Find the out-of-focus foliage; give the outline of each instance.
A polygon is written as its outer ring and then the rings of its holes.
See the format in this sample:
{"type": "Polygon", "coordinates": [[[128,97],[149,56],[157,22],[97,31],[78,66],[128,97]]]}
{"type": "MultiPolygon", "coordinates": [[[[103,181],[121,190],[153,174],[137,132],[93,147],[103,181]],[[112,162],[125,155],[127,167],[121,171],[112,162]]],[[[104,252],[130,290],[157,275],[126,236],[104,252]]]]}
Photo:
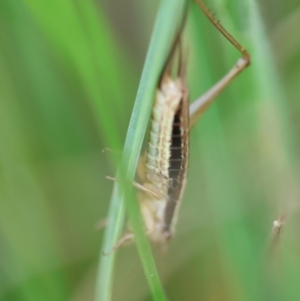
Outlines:
{"type": "MultiPolygon", "coordinates": [[[[58,300],[86,301],[94,298],[98,259],[103,233],[95,230],[95,224],[107,215],[112,185],[104,176],[115,174],[117,160],[111,160],[116,151],[121,150],[130,116],[158,4],[154,1],[129,0],[125,1],[56,0],[48,2],[37,0],[2,0],[0,5],[0,301],[58,300]],[[101,153],[103,148],[113,148],[112,152],[101,153]]],[[[167,256],[162,256],[157,249],[157,266],[169,300],[252,300],[300,300],[299,276],[300,266],[298,225],[299,179],[299,113],[300,40],[297,31],[300,21],[299,1],[259,1],[259,8],[252,0],[207,1],[208,5],[220,21],[252,54],[252,65],[219,98],[203,117],[191,134],[190,172],[174,239],[170,244],[167,256]],[[271,230],[273,221],[284,216],[286,225],[275,240],[271,230]]],[[[234,64],[240,54],[210,25],[196,5],[192,5],[185,34],[185,43],[189,53],[188,80],[193,100],[211,86],[234,64]]],[[[150,300],[149,289],[134,245],[119,249],[112,291],[113,300],[150,300]]]]}

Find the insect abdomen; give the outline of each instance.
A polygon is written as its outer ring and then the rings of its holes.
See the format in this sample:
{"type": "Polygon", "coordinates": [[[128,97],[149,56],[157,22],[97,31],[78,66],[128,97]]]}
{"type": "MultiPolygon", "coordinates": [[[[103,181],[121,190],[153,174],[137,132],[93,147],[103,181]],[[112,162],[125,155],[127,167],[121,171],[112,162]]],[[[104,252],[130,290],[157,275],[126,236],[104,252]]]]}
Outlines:
{"type": "Polygon", "coordinates": [[[159,192],[163,196],[162,200],[153,200],[154,209],[153,214],[153,218],[157,226],[158,232],[153,233],[152,238],[156,241],[167,241],[172,235],[183,190],[187,171],[189,138],[188,136],[189,128],[189,115],[188,102],[186,90],[184,83],[180,80],[173,81],[171,78],[165,78],[160,89],[157,93],[156,101],[153,109],[149,147],[147,153],[146,169],[147,179],[159,192]]]}
{"type": "Polygon", "coordinates": [[[186,99],[182,99],[179,107],[174,116],[172,130],[170,151],[169,166],[169,176],[168,195],[164,218],[164,234],[169,240],[173,231],[172,226],[174,225],[184,188],[187,171],[189,147],[189,129],[186,125],[188,122],[188,113],[186,99]]]}

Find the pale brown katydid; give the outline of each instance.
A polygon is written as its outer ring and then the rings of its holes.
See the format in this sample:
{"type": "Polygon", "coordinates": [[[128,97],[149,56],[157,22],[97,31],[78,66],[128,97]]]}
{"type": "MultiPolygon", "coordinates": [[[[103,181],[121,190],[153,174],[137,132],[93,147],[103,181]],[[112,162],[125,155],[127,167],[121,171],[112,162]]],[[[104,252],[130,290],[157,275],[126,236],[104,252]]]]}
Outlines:
{"type": "MultiPolygon", "coordinates": [[[[141,182],[132,184],[139,190],[139,202],[146,233],[151,241],[164,244],[172,237],[177,219],[178,212],[185,186],[188,166],[189,144],[189,131],[222,90],[241,72],[250,64],[250,55],[223,27],[212,15],[202,0],[195,0],[209,20],[242,55],[228,73],[210,89],[191,104],[188,99],[188,90],[185,80],[185,66],[182,60],[180,36],[185,20],[183,20],[176,39],[170,53],[168,61],[163,69],[158,85],[152,115],[150,130],[150,138],[147,151],[141,158],[139,163],[138,174],[141,182]],[[176,47],[179,47],[179,56],[178,71],[175,77],[171,75],[171,65],[176,47]]],[[[134,239],[133,232],[126,232],[114,247],[112,251],[116,249],[121,245],[134,239]]]]}

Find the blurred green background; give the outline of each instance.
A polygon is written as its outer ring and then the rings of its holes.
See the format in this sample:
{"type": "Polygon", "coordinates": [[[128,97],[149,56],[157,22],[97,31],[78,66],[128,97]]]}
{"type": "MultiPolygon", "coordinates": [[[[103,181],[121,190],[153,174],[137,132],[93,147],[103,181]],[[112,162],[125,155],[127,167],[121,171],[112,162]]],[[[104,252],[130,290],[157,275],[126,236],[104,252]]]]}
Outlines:
{"type": "MultiPolygon", "coordinates": [[[[120,151],[124,140],[159,1],[128,0],[124,1],[54,0],[48,3],[38,0],[1,0],[0,5],[0,300],[93,301],[99,252],[104,231],[95,231],[95,224],[107,215],[112,186],[105,178],[106,174],[115,175],[116,165],[110,152],[102,153],[102,149],[109,148],[120,151]]],[[[298,0],[277,1],[259,0],[260,19],[256,12],[249,13],[248,1],[206,1],[221,23],[252,53],[252,64],[218,99],[203,117],[191,134],[190,172],[174,239],[169,246],[168,257],[157,252],[157,265],[169,300],[300,300],[300,249],[298,211],[299,196],[300,92],[299,78],[300,70],[300,4],[298,0]],[[283,215],[286,223],[280,238],[272,236],[272,223],[283,215]]],[[[194,4],[190,10],[185,36],[189,54],[188,79],[192,101],[210,87],[234,64],[239,54],[212,26],[194,4]]],[[[135,247],[131,245],[118,250],[112,291],[114,300],[152,300],[135,247]]]]}

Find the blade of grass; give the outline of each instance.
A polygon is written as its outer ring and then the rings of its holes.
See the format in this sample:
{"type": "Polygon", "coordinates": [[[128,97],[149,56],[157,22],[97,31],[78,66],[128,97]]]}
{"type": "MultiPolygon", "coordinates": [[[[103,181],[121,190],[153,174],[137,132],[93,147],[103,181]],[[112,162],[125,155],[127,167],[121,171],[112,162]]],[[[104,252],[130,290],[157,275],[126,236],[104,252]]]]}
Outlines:
{"type": "MultiPolygon", "coordinates": [[[[128,183],[132,181],[135,173],[136,167],[152,106],[154,93],[160,73],[178,25],[183,16],[185,0],[163,0],[160,5],[144,68],[141,79],[125,143],[122,162],[128,183]]],[[[130,186],[124,185],[127,203],[129,218],[132,225],[138,250],[148,283],[154,300],[166,300],[164,294],[162,286],[158,276],[150,246],[145,236],[143,224],[140,218],[140,214],[138,204],[130,186]]],[[[111,250],[116,242],[122,228],[124,217],[124,204],[122,196],[122,192],[117,182],[115,186],[108,217],[109,223],[105,233],[104,241],[101,256],[103,252],[107,252],[111,250]]],[[[99,263],[99,270],[97,278],[95,301],[107,301],[111,300],[112,290],[112,280],[115,255],[114,253],[110,255],[102,257],[99,263]]]]}
{"type": "Polygon", "coordinates": [[[73,1],[68,0],[63,2],[55,0],[49,5],[36,0],[24,0],[37,22],[44,31],[53,47],[62,58],[65,64],[79,80],[82,84],[85,92],[93,110],[95,111],[99,131],[105,135],[105,143],[114,149],[119,149],[120,142],[116,123],[112,120],[110,112],[114,112],[115,102],[107,100],[111,99],[115,100],[121,97],[119,92],[125,89],[122,81],[120,81],[117,75],[121,69],[115,61],[119,61],[116,51],[116,47],[111,38],[112,34],[106,21],[103,14],[95,14],[96,8],[92,3],[82,2],[79,3],[81,11],[76,7],[73,1]],[[105,84],[101,84],[101,79],[106,78],[105,84]],[[103,62],[101,64],[98,57],[101,57],[103,62]],[[98,36],[94,35],[97,30],[98,36]]]}
{"type": "MultiPolygon", "coordinates": [[[[235,167],[237,158],[232,155],[232,146],[229,139],[224,117],[229,114],[217,108],[224,108],[226,104],[230,107],[230,116],[236,119],[236,127],[234,127],[235,137],[245,133],[239,129],[244,126],[244,122],[251,124],[251,120],[239,120],[232,112],[239,114],[238,109],[243,110],[243,106],[251,99],[251,107],[255,108],[251,91],[258,89],[256,69],[252,67],[258,63],[252,56],[252,64],[249,69],[234,81],[219,98],[225,98],[224,94],[228,95],[228,99],[224,103],[217,101],[217,105],[210,109],[205,120],[206,124],[205,129],[199,138],[203,151],[203,163],[208,184],[209,197],[216,225],[216,240],[222,259],[224,271],[232,270],[236,288],[230,294],[240,295],[236,300],[264,300],[265,292],[261,276],[261,259],[265,244],[265,231],[257,230],[261,221],[245,214],[246,203],[249,199],[248,195],[242,189],[235,167]],[[233,219],[228,222],[224,222],[225,212],[229,212],[233,219]],[[252,82],[248,80],[251,70],[255,80],[252,82]],[[246,96],[246,92],[250,92],[250,98],[246,96]]],[[[224,1],[219,1],[218,12],[223,12],[217,14],[225,28],[235,37],[239,37],[229,25],[234,21],[228,22],[229,15],[224,6],[224,1]]],[[[228,42],[222,39],[224,46],[220,52],[220,61],[224,55],[224,60],[233,63],[233,54],[236,59],[237,53],[233,48],[227,47],[228,42]]],[[[234,8],[238,13],[239,3],[235,2],[234,8]]],[[[254,46],[250,41],[252,48],[247,48],[252,55],[254,46]]],[[[247,11],[243,11],[243,21],[249,10],[247,6],[247,11]]],[[[229,288],[231,280],[226,278],[226,282],[229,288]]],[[[210,75],[209,69],[205,74],[210,75]]],[[[249,25],[248,19],[245,24],[249,25]]]]}
{"type": "Polygon", "coordinates": [[[253,45],[253,56],[255,63],[253,67],[254,71],[259,77],[257,80],[257,85],[261,100],[265,102],[271,102],[272,106],[277,107],[276,111],[278,120],[281,128],[281,137],[286,141],[278,141],[278,148],[285,147],[284,155],[288,158],[283,160],[285,162],[292,161],[295,156],[293,149],[293,131],[291,131],[291,126],[289,122],[289,110],[288,103],[286,100],[285,92],[277,69],[273,57],[272,49],[269,43],[263,23],[256,2],[253,0],[248,0],[250,11],[249,17],[252,41],[253,45]]]}
{"type": "MultiPolygon", "coordinates": [[[[221,109],[228,103],[232,106],[235,97],[239,97],[240,89],[231,94],[232,84],[221,94],[217,99],[213,106],[210,108],[201,121],[201,132],[194,143],[201,145],[201,158],[206,180],[206,184],[211,211],[215,228],[212,232],[215,237],[216,242],[221,259],[222,268],[225,272],[232,268],[233,274],[237,279],[236,283],[242,286],[242,290],[230,290],[231,283],[233,277],[223,276],[227,289],[230,300],[259,300],[260,291],[256,281],[257,268],[248,269],[248,264],[258,252],[254,248],[248,232],[247,224],[240,199],[243,199],[232,162],[225,127],[222,118],[225,113],[221,109]],[[233,218],[231,222],[224,222],[224,218],[228,211],[233,218]],[[248,296],[244,299],[244,295],[248,296]]],[[[198,42],[196,46],[199,53],[204,56],[201,73],[205,74],[202,84],[206,89],[212,86],[215,82],[226,70],[223,70],[220,75],[216,75],[222,68],[224,63],[227,47],[229,52],[234,55],[234,59],[230,59],[230,68],[237,58],[239,54],[211,25],[203,15],[199,15],[196,20],[195,39],[198,42]],[[216,57],[218,66],[214,69],[214,57],[211,55],[214,47],[218,41],[211,42],[212,37],[208,35],[202,37],[198,29],[202,27],[211,27],[211,34],[215,34],[219,41],[221,47],[217,50],[216,57]]],[[[217,14],[218,19],[220,17],[221,23],[234,37],[238,37],[226,26],[226,23],[222,15],[217,14]]],[[[235,81],[242,81],[244,74],[235,81]]],[[[196,127],[195,132],[199,132],[200,128],[196,127]]],[[[195,6],[195,13],[198,13],[198,8],[195,6]]]]}
{"type": "MultiPolygon", "coordinates": [[[[285,214],[288,220],[297,211],[300,194],[299,189],[299,175],[297,153],[295,146],[296,137],[295,130],[291,122],[291,109],[277,69],[273,59],[272,49],[268,41],[266,33],[257,4],[255,0],[248,0],[250,8],[250,17],[254,49],[254,57],[257,61],[257,83],[260,93],[260,98],[262,105],[261,110],[269,109],[268,131],[274,131],[273,136],[272,143],[269,147],[270,152],[267,160],[269,169],[273,176],[269,189],[275,192],[278,196],[278,203],[280,207],[280,214],[285,214]]],[[[270,282],[276,295],[283,296],[278,300],[299,300],[300,292],[298,283],[296,279],[299,279],[299,263],[294,260],[294,251],[285,239],[286,245],[283,246],[282,267],[270,275],[270,282]],[[283,276],[280,280],[276,278],[279,274],[283,276]],[[274,285],[274,279],[278,285],[274,285]]],[[[295,232],[292,238],[299,237],[295,232]]],[[[263,124],[259,126],[263,129],[263,124]]],[[[261,123],[265,122],[262,119],[261,123]]]]}
{"type": "MultiPolygon", "coordinates": [[[[215,218],[218,223],[217,236],[220,252],[228,257],[224,262],[233,269],[244,296],[244,300],[264,300],[268,293],[266,285],[268,280],[264,279],[262,256],[264,244],[268,237],[262,237],[263,229],[257,230],[260,220],[251,220],[244,214],[243,201],[247,201],[247,195],[243,195],[232,163],[235,159],[230,152],[230,146],[226,140],[225,132],[222,126],[220,117],[222,113],[212,108],[210,113],[214,120],[208,128],[215,131],[214,140],[203,140],[206,149],[205,160],[206,170],[215,218]],[[239,218],[236,222],[224,226],[221,221],[226,210],[235,211],[239,218]],[[212,159],[212,150],[217,153],[216,159],[212,159]],[[217,191],[222,187],[229,195],[217,191]],[[226,207],[219,202],[220,197],[224,203],[226,207]],[[209,146],[210,142],[216,145],[209,146]]],[[[247,1],[247,11],[243,11],[243,21],[246,17],[247,29],[249,33],[248,49],[252,57],[252,63],[247,73],[253,77],[252,81],[245,81],[250,88],[244,90],[251,93],[253,103],[252,107],[255,113],[265,117],[257,120],[256,129],[252,129],[253,145],[259,145],[261,160],[268,163],[268,181],[273,184],[265,189],[276,191],[275,195],[280,203],[286,200],[286,195],[290,195],[289,191],[298,192],[294,184],[297,183],[298,176],[293,167],[295,162],[295,151],[293,147],[293,131],[288,119],[289,109],[285,98],[285,94],[272,58],[272,53],[258,9],[254,1],[247,1]],[[268,157],[263,151],[264,144],[260,140],[268,140],[268,157]],[[263,133],[264,123],[268,123],[267,132],[263,133]],[[264,138],[262,139],[261,134],[265,134],[264,138]]],[[[238,90],[234,93],[237,98],[237,104],[246,100],[238,90]]],[[[227,28],[228,23],[226,19],[226,14],[229,19],[229,14],[225,13],[221,18],[221,23],[227,28]]],[[[219,1],[218,11],[226,12],[223,1],[219,1]]],[[[274,297],[278,292],[276,287],[271,289],[274,297]]],[[[239,4],[237,0],[234,7],[237,15],[239,4]]],[[[264,223],[268,218],[265,211],[264,223]]],[[[205,139],[205,132],[200,139],[205,139]]],[[[237,80],[230,87],[235,86],[237,80]]],[[[234,36],[234,32],[229,30],[234,36]]],[[[300,194],[296,193],[296,198],[300,194]]]]}

